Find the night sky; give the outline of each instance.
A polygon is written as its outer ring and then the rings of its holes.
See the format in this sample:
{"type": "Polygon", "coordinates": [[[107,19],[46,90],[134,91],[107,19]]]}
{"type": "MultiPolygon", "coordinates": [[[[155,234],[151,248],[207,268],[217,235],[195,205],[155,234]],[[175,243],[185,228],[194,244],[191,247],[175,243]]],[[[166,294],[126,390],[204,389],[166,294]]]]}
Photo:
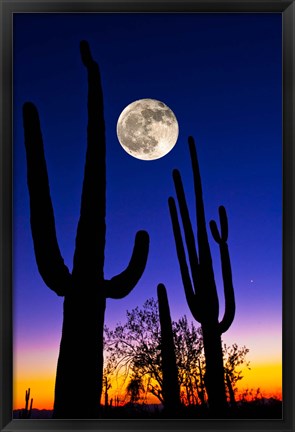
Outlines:
{"type": "MultiPolygon", "coordinates": [[[[94,14],[30,14],[14,14],[13,39],[13,121],[14,261],[14,353],[15,407],[23,402],[25,389],[30,386],[41,408],[52,404],[55,369],[61,332],[63,301],[43,283],[36,266],[31,235],[22,114],[22,103],[31,100],[39,109],[59,246],[65,262],[71,271],[80,205],[86,146],[87,108],[87,72],[81,61],[79,43],[84,39],[89,42],[93,57],[100,66],[104,96],[107,160],[107,230],[105,256],[105,278],[111,278],[126,267],[130,259],[136,230],[146,229],[150,236],[150,251],[146,269],[139,283],[124,300],[107,300],[106,325],[112,327],[119,321],[124,322],[126,311],[143,304],[146,299],[156,296],[157,283],[163,282],[167,288],[172,318],[176,320],[184,314],[193,319],[186,302],[177,259],[168,206],[168,196],[175,196],[171,170],[178,168],[181,172],[193,222],[195,217],[192,175],[187,140],[189,134],[195,137],[199,159],[207,224],[212,219],[218,220],[218,205],[226,206],[229,222],[229,244],[236,300],[236,317],[230,329],[223,337],[224,342],[248,346],[256,387],[262,386],[258,376],[259,366],[261,381],[265,370],[277,380],[272,382],[265,380],[265,388],[280,391],[281,344],[282,252],[282,58],[281,14],[148,13],[94,14]],[[166,157],[152,161],[142,161],[131,157],[121,148],[116,135],[116,126],[119,115],[129,103],[141,98],[152,98],[162,101],[173,110],[179,125],[179,136],[176,146],[166,157]],[[41,398],[41,387],[48,389],[48,395],[41,398]]],[[[223,314],[223,290],[218,246],[208,231],[220,301],[220,318],[223,314]]]]}

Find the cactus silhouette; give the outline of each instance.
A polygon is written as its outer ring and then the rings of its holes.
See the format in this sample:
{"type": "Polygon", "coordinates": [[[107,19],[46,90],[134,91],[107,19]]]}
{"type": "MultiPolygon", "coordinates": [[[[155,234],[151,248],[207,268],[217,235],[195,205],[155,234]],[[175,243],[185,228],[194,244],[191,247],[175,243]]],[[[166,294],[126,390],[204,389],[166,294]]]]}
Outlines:
{"type": "Polygon", "coordinates": [[[32,413],[33,399],[32,397],[30,401],[30,389],[29,387],[27,391],[26,389],[25,398],[25,408],[19,412],[19,418],[22,419],[26,419],[31,418],[32,413]],[[29,406],[29,400],[30,402],[30,407],[29,406]]]}
{"type": "Polygon", "coordinates": [[[219,245],[221,258],[225,300],[225,311],[222,319],[219,323],[219,303],[214,276],[212,261],[206,226],[201,180],[195,144],[193,138],[189,136],[189,146],[193,173],[196,209],[198,251],[186,200],[181,177],[178,170],[173,170],[173,176],[184,232],[190,270],[189,270],[175,202],[173,198],[169,197],[169,206],[181,274],[187,301],[192,314],[202,327],[206,365],[205,383],[207,391],[209,405],[212,416],[224,415],[226,408],[226,399],[222,350],[221,341],[221,334],[227,331],[233,321],[235,313],[235,302],[230,261],[227,243],[228,233],[228,224],[226,212],[223,206],[219,206],[219,213],[221,229],[220,234],[215,221],[210,221],[210,227],[214,239],[219,245]]]}
{"type": "Polygon", "coordinates": [[[170,311],[166,289],[163,284],[159,284],[157,288],[158,303],[159,309],[159,315],[161,331],[161,352],[162,356],[163,390],[164,407],[165,413],[171,417],[179,415],[180,403],[180,390],[178,380],[178,375],[175,352],[170,311]]]}
{"type": "Polygon", "coordinates": [[[106,225],[105,221],[106,203],[105,129],[103,111],[103,100],[99,69],[97,63],[93,60],[87,41],[81,41],[80,48],[82,61],[88,72],[88,113],[87,146],[81,201],[80,214],[77,230],[72,273],[65,265],[57,242],[53,209],[51,199],[39,117],[36,107],[30,102],[24,103],[23,112],[25,143],[27,162],[27,177],[30,201],[31,228],[37,265],[41,276],[48,287],[64,298],[62,332],[55,384],[54,418],[94,418],[98,416],[102,389],[103,365],[103,332],[106,298],[120,299],[126,296],[134,288],[145,269],[149,246],[149,235],[144,231],[137,232],[130,262],[123,272],[109,280],[104,279],[104,256],[106,225]]]}

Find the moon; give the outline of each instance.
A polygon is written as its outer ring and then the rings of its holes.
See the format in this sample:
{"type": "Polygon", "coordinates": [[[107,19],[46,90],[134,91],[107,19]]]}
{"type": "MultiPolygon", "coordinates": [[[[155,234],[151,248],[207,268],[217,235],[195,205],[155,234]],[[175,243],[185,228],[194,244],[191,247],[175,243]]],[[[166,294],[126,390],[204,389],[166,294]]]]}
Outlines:
{"type": "Polygon", "coordinates": [[[119,142],[125,151],[130,155],[138,159],[145,160],[153,160],[161,158],[171,151],[177,141],[179,129],[177,120],[172,110],[163,102],[153,99],[140,99],[131,103],[123,110],[118,119],[117,126],[117,134],[119,142]]]}

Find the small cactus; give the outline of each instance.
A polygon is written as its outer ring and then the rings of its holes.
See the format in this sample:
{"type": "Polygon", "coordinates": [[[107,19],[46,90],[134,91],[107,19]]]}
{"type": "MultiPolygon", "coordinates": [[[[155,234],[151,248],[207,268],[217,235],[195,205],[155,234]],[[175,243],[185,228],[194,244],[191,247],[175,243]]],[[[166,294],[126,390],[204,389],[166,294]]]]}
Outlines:
{"type": "Polygon", "coordinates": [[[25,400],[25,408],[19,412],[19,418],[22,419],[27,419],[31,418],[33,402],[33,398],[31,398],[31,402],[30,399],[30,387],[27,391],[26,389],[25,400]],[[30,407],[29,406],[29,400],[30,402],[30,407]]]}

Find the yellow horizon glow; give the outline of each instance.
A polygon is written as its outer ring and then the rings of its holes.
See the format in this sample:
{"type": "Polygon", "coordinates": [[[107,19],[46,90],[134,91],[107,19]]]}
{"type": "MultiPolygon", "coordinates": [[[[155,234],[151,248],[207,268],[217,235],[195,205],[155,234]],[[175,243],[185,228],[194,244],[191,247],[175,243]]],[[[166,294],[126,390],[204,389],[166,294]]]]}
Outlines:
{"type": "MultiPolygon", "coordinates": [[[[46,365],[47,374],[42,374],[42,368],[26,370],[22,369],[17,376],[14,383],[13,396],[13,409],[23,409],[25,405],[25,393],[28,388],[32,389],[30,397],[34,399],[33,408],[53,410],[55,378],[55,368],[53,373],[48,374],[48,366],[46,365]]],[[[259,387],[263,397],[273,397],[282,398],[282,365],[278,363],[257,363],[251,366],[251,370],[243,369],[243,378],[238,384],[238,390],[237,399],[242,394],[245,389],[254,390],[254,394],[259,387]]],[[[123,379],[119,377],[118,379],[114,378],[111,383],[113,385],[109,391],[109,399],[119,396],[122,403],[125,393],[125,389],[128,379],[123,384],[123,379]]],[[[148,393],[147,400],[148,403],[159,403],[158,399],[154,396],[148,393]]],[[[104,404],[104,394],[102,394],[101,402],[104,404]]]]}
{"type": "Polygon", "coordinates": [[[254,365],[250,364],[251,370],[244,369],[242,373],[243,379],[239,383],[238,387],[240,392],[246,389],[255,389],[259,388],[263,397],[270,397],[274,396],[282,400],[282,364],[278,363],[255,363],[254,365]]]}
{"type": "Polygon", "coordinates": [[[35,408],[40,410],[44,409],[51,410],[53,409],[54,397],[55,380],[55,376],[44,378],[46,377],[32,377],[32,375],[30,379],[21,379],[16,382],[13,389],[13,410],[22,409],[25,407],[25,394],[27,389],[30,388],[30,399],[33,398],[33,409],[35,408]]]}
{"type": "Polygon", "coordinates": [[[28,388],[30,388],[30,398],[33,398],[33,408],[42,409],[53,409],[54,394],[57,359],[55,348],[43,347],[42,346],[29,350],[21,349],[14,357],[14,362],[13,369],[14,374],[13,393],[13,409],[23,409],[25,405],[25,393],[28,388]]]}

